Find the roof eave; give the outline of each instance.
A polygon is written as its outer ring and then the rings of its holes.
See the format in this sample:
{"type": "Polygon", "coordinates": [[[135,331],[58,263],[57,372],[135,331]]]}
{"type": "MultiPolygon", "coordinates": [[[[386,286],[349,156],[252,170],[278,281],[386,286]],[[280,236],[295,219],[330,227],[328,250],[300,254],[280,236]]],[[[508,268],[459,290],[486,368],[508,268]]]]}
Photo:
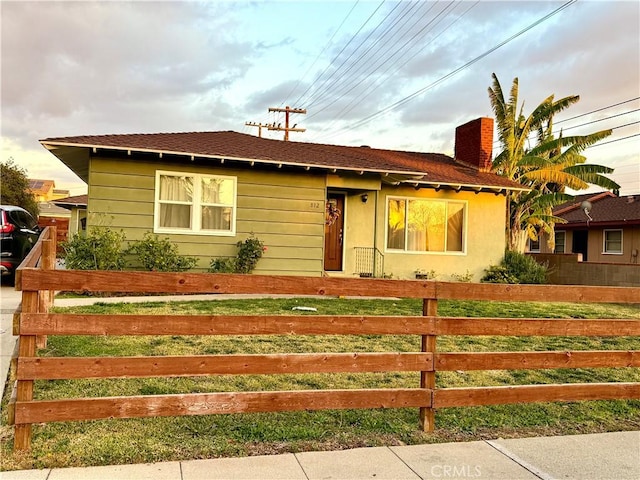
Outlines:
{"type": "Polygon", "coordinates": [[[471,190],[477,193],[481,191],[490,191],[496,194],[505,193],[508,191],[516,191],[527,192],[531,190],[523,187],[499,185],[491,185],[478,183],[478,184],[467,183],[449,182],[427,181],[407,181],[403,183],[413,184],[417,188],[423,187],[428,188],[434,188],[438,190],[441,188],[450,188],[456,190],[471,190]]]}
{"type": "Polygon", "coordinates": [[[361,175],[365,173],[377,173],[385,176],[397,175],[402,177],[386,183],[412,185],[418,188],[433,188],[437,190],[443,187],[459,191],[463,189],[475,191],[490,191],[496,194],[505,193],[509,191],[519,191],[526,192],[531,190],[523,187],[499,185],[492,185],[476,183],[440,182],[436,180],[424,180],[430,173],[422,171],[397,170],[374,168],[360,168],[332,165],[325,165],[301,162],[291,162],[268,159],[238,157],[230,156],[205,154],[167,150],[140,148],[120,147],[107,145],[52,141],[40,140],[44,148],[48,149],[55,155],[55,148],[75,148],[91,150],[95,153],[98,149],[109,150],[131,153],[136,152],[156,154],[160,156],[171,155],[190,157],[193,161],[196,157],[220,160],[222,162],[227,161],[235,161],[249,163],[257,163],[268,165],[297,167],[304,168],[308,170],[312,168],[325,170],[334,174],[338,171],[353,172],[361,175]]]}
{"type": "Polygon", "coordinates": [[[397,170],[370,168],[363,168],[349,167],[334,165],[325,165],[301,162],[291,162],[267,159],[238,157],[222,155],[215,155],[190,152],[182,152],[167,150],[136,148],[119,147],[93,144],[83,144],[64,142],[54,142],[42,140],[39,142],[47,149],[53,152],[57,147],[65,147],[91,149],[95,152],[99,149],[108,150],[123,151],[129,154],[133,152],[138,152],[158,154],[161,158],[164,155],[173,155],[189,157],[193,160],[196,158],[204,158],[215,159],[223,161],[236,161],[250,163],[258,163],[270,165],[300,167],[308,169],[313,168],[321,169],[334,172],[341,171],[347,171],[362,174],[367,173],[392,174],[418,176],[424,177],[428,174],[425,172],[406,170],[397,170]]]}

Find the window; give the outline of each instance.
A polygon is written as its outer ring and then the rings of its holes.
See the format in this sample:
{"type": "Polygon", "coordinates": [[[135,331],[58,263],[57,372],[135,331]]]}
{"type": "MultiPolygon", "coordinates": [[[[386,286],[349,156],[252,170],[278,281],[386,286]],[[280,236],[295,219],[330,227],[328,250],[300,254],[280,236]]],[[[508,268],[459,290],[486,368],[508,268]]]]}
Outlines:
{"type": "Polygon", "coordinates": [[[156,193],[154,231],[161,233],[174,233],[216,235],[235,235],[236,201],[236,177],[204,175],[157,171],[156,176],[156,193]]]}
{"type": "Polygon", "coordinates": [[[388,197],[387,204],[387,249],[417,252],[464,252],[465,216],[465,203],[459,202],[438,200],[401,198],[388,197]]]}
{"type": "Polygon", "coordinates": [[[564,231],[556,231],[555,234],[555,244],[554,253],[557,254],[564,254],[565,252],[566,238],[566,232],[564,231]]]}
{"type": "Polygon", "coordinates": [[[622,230],[604,230],[603,247],[603,253],[608,254],[623,254],[622,244],[623,238],[622,230]]]}
{"type": "Polygon", "coordinates": [[[528,240],[528,252],[533,253],[540,253],[540,242],[539,238],[535,240],[531,239],[528,240]]]}

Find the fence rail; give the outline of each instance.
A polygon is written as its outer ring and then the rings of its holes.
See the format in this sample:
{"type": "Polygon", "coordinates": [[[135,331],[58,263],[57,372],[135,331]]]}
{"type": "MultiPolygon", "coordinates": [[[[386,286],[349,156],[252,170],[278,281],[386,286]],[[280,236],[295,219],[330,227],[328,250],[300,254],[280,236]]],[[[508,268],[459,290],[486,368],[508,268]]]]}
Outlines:
{"type": "Polygon", "coordinates": [[[437,352],[437,339],[443,335],[542,336],[640,336],[640,319],[597,319],[593,320],[441,317],[437,314],[438,299],[638,303],[640,288],[501,285],[390,280],[136,272],[89,272],[52,270],[56,234],[46,230],[39,244],[17,272],[16,284],[23,292],[22,310],[14,320],[14,333],[21,337],[15,365],[16,385],[10,407],[10,420],[15,426],[14,449],[29,449],[32,423],[118,418],[358,408],[420,408],[420,429],[434,430],[434,408],[533,402],[640,398],[640,383],[590,383],[460,388],[435,388],[437,371],[501,370],[575,368],[640,368],[640,351],[437,352]],[[50,289],[94,292],[161,293],[242,293],[423,298],[423,316],[316,315],[114,315],[49,313],[50,289]],[[37,357],[37,348],[50,335],[418,335],[421,339],[420,352],[302,353],[112,357],[37,357]],[[415,388],[398,388],[202,393],[43,400],[34,400],[34,380],[173,377],[218,375],[387,372],[392,371],[420,371],[420,381],[415,388]]]}

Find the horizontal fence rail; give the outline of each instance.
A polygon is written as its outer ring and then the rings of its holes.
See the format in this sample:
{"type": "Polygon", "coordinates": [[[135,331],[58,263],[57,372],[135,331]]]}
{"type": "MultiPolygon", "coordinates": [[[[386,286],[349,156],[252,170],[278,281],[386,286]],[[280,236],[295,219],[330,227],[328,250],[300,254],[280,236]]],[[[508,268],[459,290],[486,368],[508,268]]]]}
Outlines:
{"type": "Polygon", "coordinates": [[[472,300],[608,303],[639,303],[639,287],[603,287],[581,286],[479,284],[422,280],[366,279],[355,278],[281,276],[225,274],[107,271],[80,271],[64,270],[44,271],[26,267],[16,281],[18,290],[60,290],[84,292],[155,293],[186,294],[206,293],[215,294],[274,294],[340,296],[360,296],[472,300]]]}
{"type": "Polygon", "coordinates": [[[429,431],[434,429],[434,409],[440,408],[517,403],[640,398],[640,383],[587,383],[436,388],[436,373],[487,370],[522,370],[584,368],[640,368],[640,350],[595,350],[480,352],[437,352],[439,336],[599,337],[640,337],[640,319],[582,319],[442,317],[437,314],[438,299],[454,299],[495,301],[640,303],[640,288],[471,284],[410,280],[323,278],[245,275],[138,272],[91,272],[52,270],[52,254],[55,250],[55,232],[45,231],[33,252],[17,272],[16,284],[23,292],[21,312],[14,318],[14,333],[20,336],[18,354],[14,362],[16,385],[10,407],[10,420],[15,426],[14,449],[30,449],[32,424],[97,419],[308,410],[378,408],[420,408],[420,428],[429,431]],[[419,298],[423,301],[423,316],[337,315],[118,315],[49,313],[50,289],[88,292],[270,294],[419,298]],[[234,354],[150,356],[38,357],[37,349],[49,335],[130,336],[193,335],[197,336],[312,335],[410,335],[421,339],[417,352],[382,352],[234,354]],[[179,394],[34,400],[34,381],[171,377],[199,377],[221,375],[268,375],[322,373],[375,373],[380,372],[416,372],[420,376],[414,388],[387,388],[183,393],[179,394]]]}

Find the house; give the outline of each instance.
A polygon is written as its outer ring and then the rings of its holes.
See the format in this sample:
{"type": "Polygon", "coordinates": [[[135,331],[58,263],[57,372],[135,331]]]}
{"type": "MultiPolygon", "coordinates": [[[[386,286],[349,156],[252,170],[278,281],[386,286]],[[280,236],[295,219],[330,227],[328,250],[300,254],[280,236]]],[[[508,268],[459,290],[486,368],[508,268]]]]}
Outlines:
{"type": "Polygon", "coordinates": [[[88,195],[78,195],[76,196],[69,196],[53,201],[53,202],[57,207],[62,208],[69,212],[70,216],[68,230],[70,238],[77,233],[86,231],[86,223],[87,211],[88,195]]]}
{"type": "Polygon", "coordinates": [[[34,196],[37,202],[48,202],[60,198],[69,196],[69,190],[55,189],[55,180],[28,179],[28,187],[30,191],[34,196]]]}
{"type": "Polygon", "coordinates": [[[150,230],[178,244],[180,253],[199,257],[198,269],[206,270],[212,258],[236,255],[236,243],[253,233],[269,248],[255,269],[258,274],[305,275],[342,275],[381,276],[383,272],[396,278],[413,278],[415,270],[435,271],[445,280],[450,274],[474,274],[477,281],[485,268],[500,261],[504,254],[506,193],[522,186],[490,172],[494,120],[481,117],[456,129],[455,159],[443,154],[385,150],[362,146],[356,147],[272,140],[230,131],[82,136],[44,139],[39,142],[88,184],[87,227],[104,226],[124,231],[128,240],[137,240],[150,230]]]}
{"type": "Polygon", "coordinates": [[[574,200],[558,206],[553,211],[554,215],[564,219],[568,223],[556,224],[555,229],[555,247],[552,251],[545,236],[541,234],[540,241],[529,245],[529,250],[533,253],[578,253],[582,255],[582,261],[589,262],[628,264],[638,264],[640,247],[640,195],[618,196],[611,192],[606,191],[593,194],[577,195],[574,200]]]}

